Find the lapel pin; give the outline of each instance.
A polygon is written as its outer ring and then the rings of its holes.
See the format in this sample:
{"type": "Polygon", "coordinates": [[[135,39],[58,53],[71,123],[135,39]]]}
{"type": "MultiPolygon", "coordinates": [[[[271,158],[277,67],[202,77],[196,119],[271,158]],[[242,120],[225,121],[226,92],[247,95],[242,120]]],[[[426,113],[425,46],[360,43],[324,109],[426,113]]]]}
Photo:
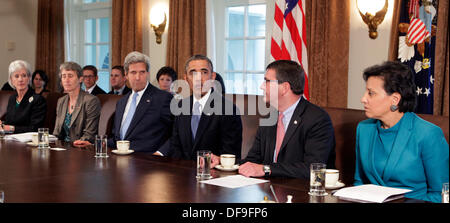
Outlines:
{"type": "Polygon", "coordinates": [[[150,99],[147,99],[146,102],[149,103],[150,103],[150,99]]]}
{"type": "Polygon", "coordinates": [[[294,122],[295,125],[298,123],[296,119],[294,122]]]}

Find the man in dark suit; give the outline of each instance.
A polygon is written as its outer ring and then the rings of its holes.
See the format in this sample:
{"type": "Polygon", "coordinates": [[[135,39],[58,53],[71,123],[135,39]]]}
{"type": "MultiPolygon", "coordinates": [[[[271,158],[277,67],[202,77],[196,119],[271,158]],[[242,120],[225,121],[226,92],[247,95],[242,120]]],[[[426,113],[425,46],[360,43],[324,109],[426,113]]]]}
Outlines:
{"type": "Polygon", "coordinates": [[[98,86],[97,85],[96,83],[98,79],[98,72],[96,67],[91,65],[86,65],[88,66],[83,67],[82,71],[83,73],[83,81],[85,86],[85,90],[89,93],[93,95],[104,94],[106,94],[106,92],[98,86]]]}
{"type": "Polygon", "coordinates": [[[327,168],[334,168],[335,156],[335,145],[334,130],[329,116],[324,110],[317,106],[310,103],[302,97],[304,88],[304,71],[298,63],[292,61],[280,60],[272,63],[267,66],[263,84],[262,83],[261,88],[264,92],[264,101],[269,103],[278,110],[278,117],[276,125],[268,126],[259,126],[254,143],[247,156],[241,163],[239,173],[248,177],[277,176],[310,179],[310,163],[323,163],[327,164],[327,168]]]}
{"type": "MultiPolygon", "coordinates": [[[[129,81],[132,91],[127,94],[118,101],[116,107],[114,126],[112,139],[108,140],[108,147],[116,148],[116,140],[130,140],[130,149],[139,152],[149,152],[154,153],[169,139],[173,122],[173,116],[170,111],[170,103],[173,96],[169,93],[161,90],[148,83],[150,64],[149,57],[136,51],[128,54],[125,59],[124,66],[127,79],[129,81]]],[[[160,151],[163,153],[167,151],[160,151]]]]}
{"type": "Polygon", "coordinates": [[[201,150],[208,150],[212,151],[212,167],[220,163],[220,154],[235,154],[237,159],[241,159],[242,129],[242,124],[238,109],[234,104],[223,97],[221,93],[213,90],[215,75],[211,61],[205,56],[199,55],[195,55],[186,62],[184,79],[188,82],[189,86],[193,90],[193,95],[188,98],[181,100],[178,104],[178,108],[181,108],[181,113],[175,119],[171,140],[172,157],[179,157],[192,160],[196,159],[196,151],[201,150]]]}
{"type": "Polygon", "coordinates": [[[110,77],[110,82],[112,89],[108,94],[125,95],[129,92],[131,91],[131,89],[127,87],[126,82],[125,72],[123,66],[117,65],[118,66],[114,66],[111,70],[110,77]]]}

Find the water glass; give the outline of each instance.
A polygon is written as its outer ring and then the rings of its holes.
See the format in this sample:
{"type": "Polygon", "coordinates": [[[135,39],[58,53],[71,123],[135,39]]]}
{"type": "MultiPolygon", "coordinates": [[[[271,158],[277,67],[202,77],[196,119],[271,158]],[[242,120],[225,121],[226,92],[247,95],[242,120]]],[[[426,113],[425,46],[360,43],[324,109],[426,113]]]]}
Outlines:
{"type": "Polygon", "coordinates": [[[326,168],[326,164],[320,163],[312,163],[310,166],[310,189],[309,194],[313,196],[323,196],[327,195],[326,191],[325,190],[325,184],[326,168]]]}
{"type": "Polygon", "coordinates": [[[4,191],[0,190],[0,203],[4,203],[4,191]]]}
{"type": "Polygon", "coordinates": [[[449,183],[445,183],[443,184],[442,193],[442,203],[449,203],[449,183]]]}
{"type": "Polygon", "coordinates": [[[2,129],[0,129],[0,140],[3,139],[4,139],[5,135],[5,131],[2,129]]]}
{"type": "Polygon", "coordinates": [[[201,151],[197,151],[197,173],[196,177],[198,180],[202,180],[211,179],[212,177],[210,173],[211,165],[212,152],[208,150],[199,150],[201,151]]]}
{"type": "Polygon", "coordinates": [[[95,138],[95,149],[96,153],[95,157],[98,158],[105,158],[109,157],[107,153],[107,136],[105,135],[96,135],[95,138]]]}
{"type": "Polygon", "coordinates": [[[49,129],[47,128],[38,128],[38,148],[41,149],[49,149],[49,129]]]}

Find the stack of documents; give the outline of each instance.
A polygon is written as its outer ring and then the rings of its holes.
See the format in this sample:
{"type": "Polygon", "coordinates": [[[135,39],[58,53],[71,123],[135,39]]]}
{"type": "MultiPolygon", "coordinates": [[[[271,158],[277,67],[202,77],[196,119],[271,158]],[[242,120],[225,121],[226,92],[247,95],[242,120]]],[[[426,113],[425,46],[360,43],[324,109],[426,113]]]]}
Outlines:
{"type": "MultiPolygon", "coordinates": [[[[14,134],[10,135],[6,135],[5,138],[7,140],[13,140],[22,142],[24,143],[33,141],[32,140],[32,136],[33,134],[37,134],[37,132],[27,132],[29,133],[14,134]]],[[[56,141],[57,139],[58,138],[53,135],[49,135],[49,141],[56,141]]]]}
{"type": "Polygon", "coordinates": [[[413,190],[387,187],[370,184],[356,186],[340,189],[332,195],[339,197],[340,199],[352,201],[356,202],[369,203],[382,203],[398,199],[403,197],[405,193],[412,191],[413,190]]]}

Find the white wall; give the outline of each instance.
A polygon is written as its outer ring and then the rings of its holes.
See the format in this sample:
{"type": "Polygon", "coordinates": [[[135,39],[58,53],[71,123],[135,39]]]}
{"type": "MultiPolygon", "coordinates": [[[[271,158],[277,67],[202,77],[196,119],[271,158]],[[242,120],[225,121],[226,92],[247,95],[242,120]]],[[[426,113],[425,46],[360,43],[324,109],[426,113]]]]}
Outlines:
{"type": "Polygon", "coordinates": [[[150,81],[153,85],[159,87],[156,78],[156,74],[158,70],[162,67],[166,65],[166,59],[167,39],[168,25],[171,23],[167,20],[166,29],[162,36],[162,40],[161,44],[156,44],[156,38],[155,34],[153,30],[150,26],[150,12],[153,6],[160,4],[165,8],[167,19],[169,20],[169,0],[143,0],[143,48],[143,54],[149,55],[151,64],[150,75],[151,76],[150,81]]]}
{"type": "Polygon", "coordinates": [[[368,35],[368,26],[363,22],[356,6],[356,0],[353,1],[351,1],[350,28],[349,64],[348,83],[348,108],[363,109],[360,99],[363,95],[365,88],[365,83],[362,77],[362,71],[369,66],[380,63],[388,59],[388,53],[393,10],[394,0],[389,0],[389,5],[387,13],[383,22],[378,27],[378,37],[373,40],[368,35]]]}
{"type": "Polygon", "coordinates": [[[32,71],[34,70],[36,46],[37,20],[37,13],[38,0],[0,0],[0,28],[1,32],[0,37],[0,84],[3,85],[8,79],[8,68],[10,63],[15,60],[20,59],[30,62],[32,71]],[[13,48],[8,49],[8,45],[12,45],[13,48]]]}

